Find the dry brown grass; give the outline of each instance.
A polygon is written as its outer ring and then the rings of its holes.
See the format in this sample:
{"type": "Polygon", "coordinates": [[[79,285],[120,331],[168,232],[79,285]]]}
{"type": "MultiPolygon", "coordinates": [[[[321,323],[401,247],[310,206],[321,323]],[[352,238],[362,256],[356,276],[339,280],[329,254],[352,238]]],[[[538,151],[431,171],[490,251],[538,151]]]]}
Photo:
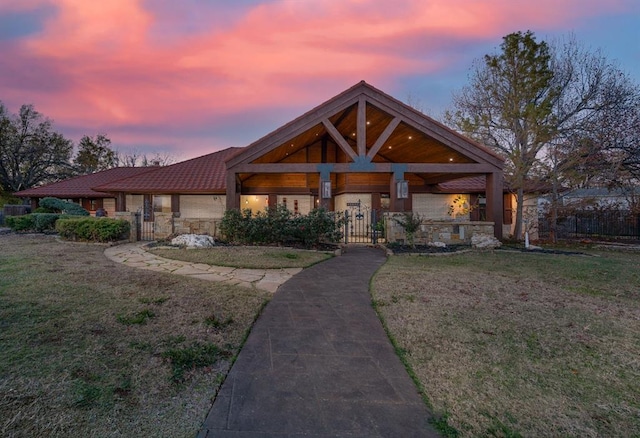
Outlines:
{"type": "Polygon", "coordinates": [[[148,436],[185,437],[194,435],[207,414],[212,399],[229,365],[229,359],[225,357],[208,367],[188,372],[184,382],[177,384],[171,381],[171,366],[161,354],[173,348],[190,348],[194,343],[213,344],[235,355],[252,322],[269,295],[261,291],[129,268],[109,261],[103,255],[104,246],[56,242],[52,237],[25,235],[1,235],[0,240],[0,410],[0,436],[22,437],[47,436],[77,436],[110,437],[148,436]],[[154,315],[142,324],[122,324],[142,312],[154,315]],[[224,322],[221,326],[211,325],[212,319],[224,322]]]}
{"type": "Polygon", "coordinates": [[[376,276],[373,285],[374,300],[393,337],[421,383],[435,412],[449,414],[449,424],[455,427],[461,436],[640,436],[640,253],[603,252],[594,257],[509,253],[497,251],[441,257],[392,257],[376,276]]]}
{"type": "Polygon", "coordinates": [[[307,267],[331,257],[331,253],[326,252],[277,247],[226,246],[219,246],[214,248],[198,249],[170,248],[156,247],[148,250],[161,257],[195,263],[201,263],[220,266],[261,269],[290,268],[307,267]]]}

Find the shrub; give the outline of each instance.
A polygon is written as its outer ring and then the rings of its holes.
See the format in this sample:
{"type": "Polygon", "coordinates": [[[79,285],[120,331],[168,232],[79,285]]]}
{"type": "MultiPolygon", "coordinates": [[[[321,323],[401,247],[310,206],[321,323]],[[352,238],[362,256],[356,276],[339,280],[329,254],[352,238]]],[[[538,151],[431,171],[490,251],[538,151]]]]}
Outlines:
{"type": "Polygon", "coordinates": [[[14,231],[27,231],[35,229],[35,224],[34,219],[32,215],[24,215],[22,216],[6,216],[5,221],[6,225],[14,231]]]}
{"type": "Polygon", "coordinates": [[[415,241],[414,243],[415,234],[420,228],[422,222],[422,218],[419,214],[411,212],[406,212],[400,217],[394,217],[393,219],[404,229],[406,236],[407,242],[411,247],[415,247],[415,241]]]}
{"type": "Polygon", "coordinates": [[[89,212],[79,205],[75,203],[62,200],[57,198],[49,197],[44,197],[39,202],[39,207],[55,212],[58,212],[76,216],[89,216],[89,212]]]}
{"type": "Polygon", "coordinates": [[[52,213],[34,213],[29,216],[33,217],[34,226],[34,230],[37,232],[55,231],[55,222],[60,218],[60,214],[52,213]]]}
{"type": "Polygon", "coordinates": [[[120,240],[126,237],[130,230],[130,225],[128,221],[120,219],[100,218],[86,217],[88,218],[61,219],[56,222],[56,229],[62,238],[69,240],[94,241],[97,242],[108,242],[120,240]]]}
{"type": "Polygon", "coordinates": [[[226,240],[230,242],[249,244],[284,244],[299,243],[307,247],[317,246],[322,243],[337,243],[342,237],[341,229],[345,219],[336,220],[334,213],[325,210],[321,208],[313,210],[307,215],[295,215],[284,206],[280,206],[252,215],[251,210],[227,210],[221,223],[220,229],[226,240]]]}

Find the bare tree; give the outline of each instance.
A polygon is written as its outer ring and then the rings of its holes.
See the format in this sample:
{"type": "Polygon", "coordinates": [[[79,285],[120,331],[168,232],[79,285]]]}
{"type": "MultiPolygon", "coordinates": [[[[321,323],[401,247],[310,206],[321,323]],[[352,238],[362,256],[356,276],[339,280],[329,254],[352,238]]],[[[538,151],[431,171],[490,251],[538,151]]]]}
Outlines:
{"type": "Polygon", "coordinates": [[[170,155],[171,154],[157,152],[152,155],[148,155],[145,153],[141,153],[136,150],[134,150],[127,154],[121,153],[117,153],[116,160],[118,166],[131,167],[167,166],[176,162],[176,158],[170,155]]]}
{"type": "Polygon", "coordinates": [[[471,83],[454,96],[454,110],[447,113],[446,118],[448,123],[491,147],[507,159],[505,177],[517,196],[515,237],[521,239],[524,190],[534,180],[542,178],[552,184],[552,208],[556,208],[560,183],[569,180],[573,169],[584,167],[599,154],[604,154],[601,145],[594,141],[593,132],[597,126],[603,126],[604,115],[612,113],[638,90],[625,75],[598,51],[592,52],[581,47],[573,37],[550,46],[545,42],[537,42],[531,31],[514,33],[504,37],[499,55],[485,55],[483,62],[476,61],[472,70],[471,83]]]}
{"type": "Polygon", "coordinates": [[[7,192],[14,192],[32,187],[37,185],[62,179],[70,174],[70,160],[73,148],[72,142],[53,130],[51,121],[36,111],[32,105],[23,105],[17,115],[10,114],[0,102],[0,184],[7,192]]]}

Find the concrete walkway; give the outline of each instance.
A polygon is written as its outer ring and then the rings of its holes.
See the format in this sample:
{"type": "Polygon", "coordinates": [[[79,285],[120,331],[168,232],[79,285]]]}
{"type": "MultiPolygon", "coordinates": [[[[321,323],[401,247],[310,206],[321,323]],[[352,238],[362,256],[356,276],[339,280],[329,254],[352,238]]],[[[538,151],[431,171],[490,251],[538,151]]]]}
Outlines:
{"type": "Polygon", "coordinates": [[[215,400],[198,438],[253,437],[269,438],[282,437],[438,437],[428,422],[430,414],[389,341],[372,307],[368,289],[371,276],[385,262],[383,251],[362,247],[348,248],[344,254],[306,269],[282,285],[257,321],[215,400]]]}
{"type": "Polygon", "coordinates": [[[104,253],[106,257],[114,261],[132,267],[154,271],[188,276],[201,279],[248,287],[253,287],[274,293],[280,286],[294,275],[302,271],[302,268],[270,269],[242,269],[230,267],[224,267],[193,263],[163,258],[145,250],[144,244],[132,243],[107,248],[104,253]]]}

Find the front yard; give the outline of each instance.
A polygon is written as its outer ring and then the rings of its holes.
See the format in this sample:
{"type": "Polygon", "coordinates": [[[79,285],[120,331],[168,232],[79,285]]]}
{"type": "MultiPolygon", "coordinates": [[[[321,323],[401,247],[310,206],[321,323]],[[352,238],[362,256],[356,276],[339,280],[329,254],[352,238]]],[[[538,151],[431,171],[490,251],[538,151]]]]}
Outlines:
{"type": "Polygon", "coordinates": [[[0,436],[23,437],[57,436],[127,437],[136,436],[193,437],[208,411],[215,393],[254,319],[270,296],[266,292],[131,268],[111,262],[103,254],[104,246],[56,242],[53,237],[32,235],[0,235],[0,436]]]}
{"type": "Polygon", "coordinates": [[[640,253],[600,251],[589,257],[496,251],[483,253],[476,252],[446,257],[393,256],[378,272],[373,283],[373,299],[400,351],[424,389],[426,397],[436,414],[448,416],[448,424],[455,428],[451,436],[520,436],[640,436],[640,253]]]}
{"type": "MultiPolygon", "coordinates": [[[[392,256],[372,280],[372,299],[401,355],[411,369],[433,411],[448,418],[450,436],[640,436],[640,252],[592,251],[593,256],[518,253],[499,250],[438,257],[392,256]]],[[[110,262],[103,255],[104,246],[58,242],[47,236],[0,234],[0,436],[148,436],[191,437],[196,433],[226,372],[257,314],[270,297],[266,292],[130,268],[110,262]]],[[[213,251],[167,250],[165,255],[199,262],[276,267],[313,264],[327,255],[296,250],[220,247],[213,251]]]]}

